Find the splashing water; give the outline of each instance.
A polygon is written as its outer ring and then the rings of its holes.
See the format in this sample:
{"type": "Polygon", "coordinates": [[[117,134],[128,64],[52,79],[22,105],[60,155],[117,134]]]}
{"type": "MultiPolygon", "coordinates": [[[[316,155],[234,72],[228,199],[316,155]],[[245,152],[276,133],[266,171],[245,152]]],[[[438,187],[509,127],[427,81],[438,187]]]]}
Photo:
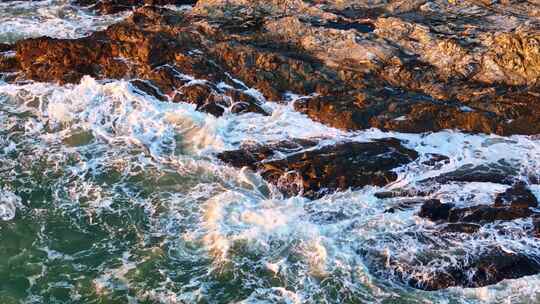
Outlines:
{"type": "MultiPolygon", "coordinates": [[[[51,303],[481,303],[530,303],[540,300],[540,275],[505,281],[492,286],[474,289],[452,288],[435,292],[420,291],[401,284],[388,273],[377,275],[371,267],[381,256],[405,265],[425,256],[436,256],[431,264],[417,269],[415,275],[430,275],[431,267],[454,263],[457,257],[477,252],[496,244],[510,251],[540,253],[539,243],[524,232],[532,224],[525,220],[485,226],[474,237],[458,235],[452,238],[438,238],[433,223],[416,216],[419,206],[401,212],[384,213],[402,201],[377,199],[374,194],[383,190],[423,186],[419,181],[453,170],[465,164],[488,164],[503,160],[518,165],[524,176],[540,172],[540,139],[524,136],[470,135],[452,131],[423,134],[405,134],[375,130],[348,133],[321,125],[294,111],[291,105],[265,103],[273,115],[226,113],[219,118],[196,111],[193,105],[164,103],[137,91],[127,81],[98,81],[86,76],[80,84],[62,86],[39,83],[19,85],[0,83],[0,256],[0,303],[51,303]],[[299,197],[285,198],[256,173],[227,167],[215,158],[215,152],[236,148],[244,141],[265,142],[282,139],[325,137],[329,143],[345,140],[367,141],[385,137],[397,137],[421,154],[418,160],[397,170],[398,180],[384,188],[372,187],[336,193],[314,201],[299,197]],[[422,165],[431,152],[449,156],[449,162],[435,169],[422,165]],[[492,233],[502,229],[508,234],[492,233]]],[[[508,187],[484,182],[464,185],[450,183],[434,190],[433,197],[462,206],[488,202],[508,187]]],[[[89,22],[80,27],[81,33],[100,25],[87,15],[76,15],[89,22]]],[[[540,187],[532,186],[533,193],[540,198],[540,187]]]]}
{"type": "Polygon", "coordinates": [[[121,19],[125,14],[98,16],[70,4],[68,0],[45,0],[41,1],[14,1],[0,2],[0,42],[11,43],[24,38],[47,36],[57,38],[78,38],[87,35],[90,31],[103,29],[107,26],[121,19]]]}

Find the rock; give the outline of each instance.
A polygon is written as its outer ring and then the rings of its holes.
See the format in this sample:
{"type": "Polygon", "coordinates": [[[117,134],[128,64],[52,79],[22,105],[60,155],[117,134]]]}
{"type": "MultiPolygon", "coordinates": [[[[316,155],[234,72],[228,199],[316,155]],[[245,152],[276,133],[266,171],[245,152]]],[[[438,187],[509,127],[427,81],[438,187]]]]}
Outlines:
{"type": "Polygon", "coordinates": [[[425,202],[421,207],[419,214],[420,217],[427,218],[433,221],[445,220],[449,220],[451,210],[454,208],[453,204],[442,203],[436,199],[432,199],[425,202]]]}
{"type": "MultiPolygon", "coordinates": [[[[254,100],[241,92],[246,89],[237,80],[261,92],[267,100],[282,101],[289,92],[306,96],[295,102],[295,109],[324,124],[347,130],[359,130],[373,127],[404,132],[427,132],[447,129],[508,135],[540,133],[539,45],[531,5],[524,3],[492,4],[499,9],[478,17],[476,11],[445,2],[395,1],[378,5],[345,3],[341,1],[307,2],[299,0],[284,1],[200,0],[191,12],[183,12],[148,6],[138,8],[124,21],[84,38],[70,40],[45,38],[29,39],[16,43],[17,56],[0,65],[0,73],[20,72],[17,78],[66,83],[78,82],[84,74],[97,78],[117,78],[140,79],[151,86],[140,89],[165,101],[174,99],[178,89],[189,82],[185,75],[207,82],[209,86],[204,94],[201,87],[184,88],[175,99],[196,103],[199,109],[219,116],[226,107],[233,112],[264,112],[254,100]],[[236,90],[215,90],[221,82],[231,86],[236,90]],[[196,98],[186,90],[197,90],[201,95],[196,98]],[[529,22],[517,22],[516,15],[529,22]]],[[[80,5],[93,5],[95,9],[111,12],[148,4],[193,4],[195,1],[149,0],[79,0],[80,5]]]]}
{"type": "Polygon", "coordinates": [[[453,222],[461,222],[484,223],[489,223],[497,221],[509,221],[521,218],[526,218],[534,214],[530,209],[526,208],[498,207],[493,207],[485,205],[476,206],[464,208],[452,208],[449,213],[448,221],[453,222]]]}
{"type": "Polygon", "coordinates": [[[16,56],[9,61],[2,59],[0,63],[0,70],[5,72],[20,71],[25,78],[41,81],[55,81],[61,83],[77,83],[86,74],[98,79],[107,78],[136,78],[130,83],[140,91],[164,101],[187,102],[196,104],[197,109],[219,116],[229,107],[233,113],[255,112],[265,115],[269,114],[260,106],[258,100],[232,85],[220,87],[215,83],[227,83],[228,75],[210,58],[193,53],[192,50],[201,47],[199,37],[186,32],[178,32],[176,26],[187,26],[191,23],[186,15],[166,9],[147,6],[136,10],[127,20],[111,26],[104,31],[96,32],[87,37],[76,39],[57,39],[46,37],[22,40],[16,43],[16,56]],[[205,77],[192,85],[193,77],[205,77]]]}
{"type": "Polygon", "coordinates": [[[497,221],[509,221],[521,218],[526,218],[534,214],[534,212],[527,208],[501,207],[494,207],[486,205],[480,205],[469,207],[459,208],[452,204],[442,203],[438,200],[429,200],[423,204],[418,215],[423,218],[427,218],[433,221],[439,221],[456,223],[457,222],[482,223],[489,223],[497,221]]]}
{"type": "Polygon", "coordinates": [[[540,216],[534,216],[532,219],[533,229],[533,233],[536,237],[540,237],[540,216]]]}
{"type": "Polygon", "coordinates": [[[477,165],[469,164],[463,166],[453,171],[439,175],[439,176],[422,181],[422,182],[435,181],[439,183],[444,184],[451,182],[489,182],[493,183],[511,185],[518,176],[518,170],[502,160],[502,162],[497,163],[477,165]]]}
{"type": "Polygon", "coordinates": [[[0,44],[0,52],[5,52],[13,50],[13,46],[9,44],[1,43],[0,44]]]}
{"type": "Polygon", "coordinates": [[[242,167],[246,166],[254,170],[258,170],[265,179],[276,185],[284,192],[290,195],[301,194],[312,198],[317,197],[329,191],[343,190],[371,185],[383,186],[397,179],[397,174],[391,170],[413,161],[418,156],[415,151],[403,147],[397,139],[382,139],[371,142],[346,142],[328,146],[318,147],[316,141],[296,141],[280,142],[263,146],[258,145],[244,146],[239,150],[223,152],[217,155],[219,159],[236,167],[242,167]]]}
{"type": "Polygon", "coordinates": [[[425,155],[429,158],[421,163],[427,166],[440,168],[443,164],[447,164],[450,162],[450,158],[447,156],[439,154],[433,153],[429,153],[425,155]]]}
{"type": "Polygon", "coordinates": [[[444,226],[441,231],[444,233],[465,233],[469,234],[476,233],[481,227],[481,226],[477,224],[458,222],[456,223],[450,223],[444,226]]]}
{"type": "Polygon", "coordinates": [[[507,252],[499,248],[495,248],[475,257],[464,257],[458,262],[461,266],[453,266],[440,268],[428,274],[429,279],[415,278],[408,279],[409,284],[417,288],[425,290],[438,290],[450,287],[457,286],[468,288],[475,288],[495,284],[506,279],[513,279],[536,274],[540,272],[540,262],[538,262],[538,257],[530,256],[524,254],[507,252]]]}
{"type": "Polygon", "coordinates": [[[387,199],[401,197],[410,197],[425,196],[428,194],[418,189],[397,189],[395,190],[387,191],[383,191],[375,193],[374,196],[379,199],[387,199]]]}
{"type": "Polygon", "coordinates": [[[395,213],[399,211],[404,211],[413,209],[415,206],[423,203],[423,201],[415,200],[407,200],[397,203],[396,205],[385,210],[384,213],[395,213]]]}
{"type": "Polygon", "coordinates": [[[146,5],[192,5],[196,4],[197,0],[74,0],[75,4],[83,6],[87,6],[91,9],[96,11],[102,14],[113,14],[132,9],[146,5]]]}
{"type": "Polygon", "coordinates": [[[496,198],[494,205],[497,207],[503,207],[524,208],[534,208],[538,207],[538,202],[535,196],[527,186],[525,182],[518,182],[504,192],[499,194],[496,198]]]}

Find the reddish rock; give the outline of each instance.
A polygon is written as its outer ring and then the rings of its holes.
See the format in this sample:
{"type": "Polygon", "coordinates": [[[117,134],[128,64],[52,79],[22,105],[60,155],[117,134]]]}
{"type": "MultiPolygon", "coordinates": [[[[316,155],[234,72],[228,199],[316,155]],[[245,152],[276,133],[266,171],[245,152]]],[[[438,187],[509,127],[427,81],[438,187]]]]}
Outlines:
{"type": "Polygon", "coordinates": [[[83,6],[87,6],[91,9],[96,11],[102,14],[113,14],[132,9],[146,5],[192,5],[196,4],[197,0],[75,0],[74,2],[79,5],[83,6]]]}
{"type": "Polygon", "coordinates": [[[382,186],[396,180],[397,176],[392,170],[408,163],[417,158],[417,153],[402,146],[398,140],[392,139],[383,139],[370,142],[347,142],[313,149],[317,143],[313,141],[299,141],[281,142],[264,146],[244,146],[239,150],[222,152],[217,156],[223,161],[237,167],[242,167],[246,166],[254,170],[258,170],[265,179],[276,185],[284,192],[293,195],[300,193],[309,197],[317,197],[329,191],[343,190],[362,187],[366,185],[375,185],[382,186]]]}

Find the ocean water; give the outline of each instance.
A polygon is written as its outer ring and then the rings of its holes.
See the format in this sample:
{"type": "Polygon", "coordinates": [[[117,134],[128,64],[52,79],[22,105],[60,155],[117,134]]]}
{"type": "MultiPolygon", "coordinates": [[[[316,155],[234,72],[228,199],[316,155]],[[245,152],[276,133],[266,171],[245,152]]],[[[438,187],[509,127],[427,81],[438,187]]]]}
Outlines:
{"type": "MultiPolygon", "coordinates": [[[[400,201],[378,199],[373,195],[378,191],[416,187],[420,180],[453,170],[465,164],[488,164],[503,160],[521,168],[523,177],[540,172],[540,138],[524,136],[469,135],[450,130],[436,133],[404,134],[373,129],[349,133],[321,125],[294,111],[291,103],[263,102],[272,115],[226,113],[220,118],[196,111],[191,104],[161,102],[137,90],[124,80],[99,81],[86,76],[79,84],[62,86],[46,83],[9,84],[0,82],[0,303],[535,303],[540,302],[540,276],[530,276],[482,288],[454,288],[433,292],[417,290],[404,285],[379,263],[380,257],[406,265],[430,255],[432,262],[415,270],[414,276],[428,278],[437,267],[455,263],[458,257],[475,254],[496,245],[504,250],[540,255],[540,243],[525,232],[531,219],[484,226],[475,236],[437,237],[433,223],[415,216],[419,207],[395,213],[383,213],[400,201]],[[238,147],[243,142],[266,142],[289,138],[314,138],[325,137],[324,145],[345,140],[366,141],[384,137],[397,137],[421,154],[420,159],[397,170],[399,180],[383,188],[371,187],[332,194],[314,201],[298,197],[285,198],[255,172],[231,168],[216,159],[217,152],[238,147]],[[449,156],[450,161],[436,169],[422,165],[430,152],[449,156]],[[511,233],[498,234],[501,228],[511,233]]],[[[56,37],[77,37],[110,24],[122,16],[96,16],[87,11],[69,6],[65,1],[0,3],[0,42],[11,43],[21,38],[45,35],[56,37]]],[[[464,206],[490,202],[507,187],[486,182],[465,185],[451,184],[438,188],[431,196],[464,206]]],[[[540,199],[540,187],[532,186],[533,191],[540,199]]],[[[247,92],[260,97],[254,89],[246,88],[247,92]]]]}

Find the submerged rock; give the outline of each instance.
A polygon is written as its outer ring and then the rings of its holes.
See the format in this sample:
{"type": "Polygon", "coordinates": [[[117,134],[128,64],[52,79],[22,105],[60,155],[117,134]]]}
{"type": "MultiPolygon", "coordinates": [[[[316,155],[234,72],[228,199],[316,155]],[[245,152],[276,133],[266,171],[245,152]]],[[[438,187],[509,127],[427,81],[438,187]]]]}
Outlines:
{"type": "Polygon", "coordinates": [[[519,182],[514,185],[506,190],[505,192],[501,193],[496,197],[495,204],[496,207],[509,206],[513,208],[528,208],[530,207],[534,208],[538,207],[538,202],[535,196],[527,186],[527,183],[519,182]]]}
{"type": "Polygon", "coordinates": [[[406,273],[401,274],[410,285],[420,289],[429,290],[437,290],[457,286],[468,288],[472,288],[481,287],[497,283],[503,280],[520,278],[521,277],[536,274],[540,272],[540,263],[537,257],[519,253],[507,252],[500,248],[494,248],[476,256],[465,256],[458,260],[456,264],[451,266],[438,268],[430,271],[423,279],[419,273],[417,276],[406,273]]]}
{"type": "Polygon", "coordinates": [[[265,179],[278,186],[281,190],[290,195],[300,194],[310,197],[317,197],[329,191],[343,190],[371,185],[383,186],[397,179],[397,175],[393,170],[414,160],[418,156],[415,151],[403,147],[397,139],[379,139],[372,142],[347,142],[319,147],[315,141],[296,141],[280,142],[269,145],[258,145],[244,146],[239,150],[223,152],[217,155],[219,159],[236,167],[247,167],[259,171],[265,179]]]}

